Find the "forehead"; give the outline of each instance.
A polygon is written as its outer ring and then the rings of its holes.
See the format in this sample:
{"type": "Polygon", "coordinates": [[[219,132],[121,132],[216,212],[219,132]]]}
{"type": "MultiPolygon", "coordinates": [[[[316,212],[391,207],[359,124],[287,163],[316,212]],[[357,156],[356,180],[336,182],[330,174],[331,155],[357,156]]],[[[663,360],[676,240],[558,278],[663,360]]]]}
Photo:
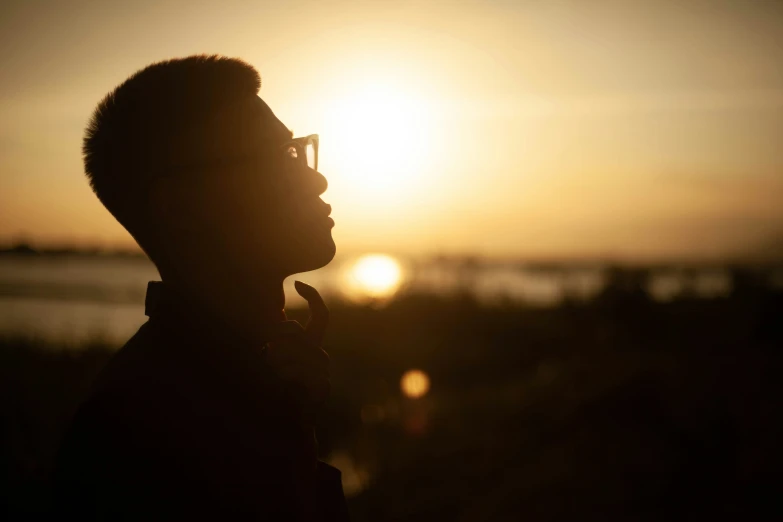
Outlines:
{"type": "Polygon", "coordinates": [[[260,132],[268,139],[284,141],[291,139],[293,137],[291,132],[276,116],[268,105],[259,97],[256,96],[248,100],[247,105],[247,112],[251,119],[255,119],[260,125],[260,132]]]}
{"type": "Polygon", "coordinates": [[[176,165],[203,161],[207,162],[233,157],[253,156],[263,147],[273,144],[282,144],[292,138],[291,132],[260,97],[253,95],[237,99],[214,112],[199,124],[189,126],[173,139],[167,151],[171,164],[176,165]]]}
{"type": "Polygon", "coordinates": [[[292,138],[292,133],[274,113],[268,105],[258,96],[251,96],[237,100],[219,111],[212,123],[211,135],[215,137],[216,144],[222,156],[240,156],[251,155],[257,152],[261,146],[276,143],[281,144],[292,138]]]}

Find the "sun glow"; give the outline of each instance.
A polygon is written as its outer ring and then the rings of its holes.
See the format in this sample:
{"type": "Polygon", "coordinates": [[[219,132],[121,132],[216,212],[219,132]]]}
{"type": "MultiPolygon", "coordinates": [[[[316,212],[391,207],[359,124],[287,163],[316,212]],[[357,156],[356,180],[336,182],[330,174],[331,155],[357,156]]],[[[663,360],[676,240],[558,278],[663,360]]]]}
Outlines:
{"type": "Polygon", "coordinates": [[[402,270],[400,264],[392,257],[381,254],[371,254],[360,257],[348,270],[348,281],[351,292],[358,297],[382,298],[391,297],[399,288],[402,282],[402,270]]]}
{"type": "Polygon", "coordinates": [[[341,190],[369,205],[392,204],[422,188],[422,183],[431,172],[433,157],[432,106],[425,99],[395,83],[376,80],[357,85],[348,93],[330,102],[322,133],[324,144],[324,162],[330,164],[330,177],[341,186],[341,190]]]}

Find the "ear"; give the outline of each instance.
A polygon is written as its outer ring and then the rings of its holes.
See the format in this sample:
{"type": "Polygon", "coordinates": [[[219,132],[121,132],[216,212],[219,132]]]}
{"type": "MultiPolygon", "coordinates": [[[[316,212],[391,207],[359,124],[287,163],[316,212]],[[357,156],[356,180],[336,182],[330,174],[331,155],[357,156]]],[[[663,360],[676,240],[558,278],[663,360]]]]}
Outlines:
{"type": "Polygon", "coordinates": [[[150,213],[156,223],[163,225],[169,228],[179,229],[188,219],[190,204],[192,204],[186,194],[187,188],[181,181],[170,177],[162,177],[153,181],[148,194],[148,203],[150,213]]]}

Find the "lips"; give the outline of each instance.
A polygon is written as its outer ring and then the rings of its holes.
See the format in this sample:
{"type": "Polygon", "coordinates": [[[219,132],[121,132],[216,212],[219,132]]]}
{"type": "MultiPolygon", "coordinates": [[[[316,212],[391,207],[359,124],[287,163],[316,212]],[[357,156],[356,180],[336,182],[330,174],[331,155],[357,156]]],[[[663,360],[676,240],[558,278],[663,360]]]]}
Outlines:
{"type": "Polygon", "coordinates": [[[334,227],[335,223],[333,219],[330,216],[332,209],[331,205],[322,202],[321,211],[321,215],[323,216],[323,220],[327,223],[330,228],[334,227]]]}

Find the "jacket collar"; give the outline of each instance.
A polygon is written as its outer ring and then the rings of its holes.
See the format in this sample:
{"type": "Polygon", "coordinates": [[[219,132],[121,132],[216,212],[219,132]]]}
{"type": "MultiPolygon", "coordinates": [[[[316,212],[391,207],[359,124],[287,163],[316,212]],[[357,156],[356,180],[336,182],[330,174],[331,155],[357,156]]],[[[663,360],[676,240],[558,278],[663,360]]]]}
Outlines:
{"type": "Polygon", "coordinates": [[[164,296],[165,288],[162,281],[150,281],[147,286],[147,290],[145,300],[145,315],[148,317],[152,317],[164,296]]]}
{"type": "Polygon", "coordinates": [[[222,344],[242,345],[248,344],[217,318],[175,291],[171,287],[160,281],[149,281],[145,301],[145,314],[149,317],[151,322],[163,326],[165,330],[172,332],[180,339],[186,338],[197,341],[201,344],[205,342],[218,342],[222,344]]]}
{"type": "MultiPolygon", "coordinates": [[[[214,341],[224,344],[255,347],[266,342],[258,339],[248,339],[236,332],[220,319],[177,292],[168,285],[160,281],[149,281],[145,301],[145,313],[151,321],[165,326],[167,330],[172,330],[181,335],[188,334],[201,342],[208,341],[214,341]]],[[[280,312],[283,316],[281,320],[285,320],[284,312],[280,312]]]]}

